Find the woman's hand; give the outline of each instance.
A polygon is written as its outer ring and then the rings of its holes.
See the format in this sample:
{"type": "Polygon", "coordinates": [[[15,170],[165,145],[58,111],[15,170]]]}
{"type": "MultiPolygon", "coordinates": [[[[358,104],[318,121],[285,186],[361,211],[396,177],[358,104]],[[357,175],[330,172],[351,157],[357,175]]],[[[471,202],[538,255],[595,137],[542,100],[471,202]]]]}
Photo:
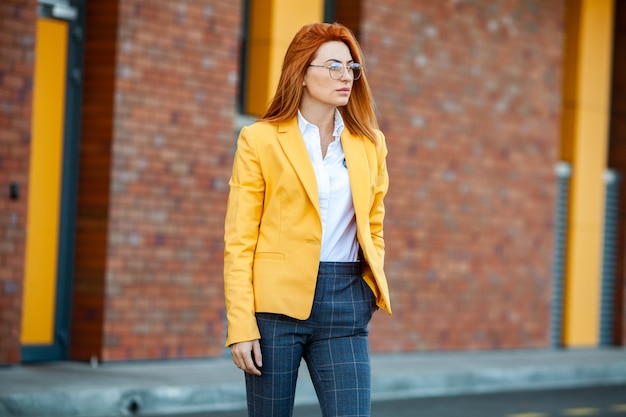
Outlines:
{"type": "Polygon", "coordinates": [[[262,358],[259,339],[255,340],[231,344],[230,348],[231,354],[234,364],[240,369],[247,373],[258,376],[262,375],[259,369],[262,367],[262,358]]]}

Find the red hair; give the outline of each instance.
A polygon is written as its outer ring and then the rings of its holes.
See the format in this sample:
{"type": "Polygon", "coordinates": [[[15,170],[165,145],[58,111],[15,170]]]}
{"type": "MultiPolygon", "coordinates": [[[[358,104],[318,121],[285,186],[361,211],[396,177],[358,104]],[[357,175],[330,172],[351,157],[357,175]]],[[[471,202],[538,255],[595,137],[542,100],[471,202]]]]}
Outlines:
{"type": "MultiPolygon", "coordinates": [[[[350,30],[341,24],[315,23],[301,28],[291,42],[286,52],[280,77],[276,92],[266,112],[261,120],[269,122],[275,122],[286,121],[296,117],[303,92],[303,82],[305,74],[317,50],[322,44],[333,41],[338,41],[343,43],[347,46],[354,61],[364,65],[362,51],[356,39],[350,30]]],[[[367,137],[376,143],[378,138],[376,132],[378,124],[374,108],[374,103],[364,70],[361,77],[353,83],[351,96],[346,106],[338,107],[345,125],[351,133],[367,137]]]]}

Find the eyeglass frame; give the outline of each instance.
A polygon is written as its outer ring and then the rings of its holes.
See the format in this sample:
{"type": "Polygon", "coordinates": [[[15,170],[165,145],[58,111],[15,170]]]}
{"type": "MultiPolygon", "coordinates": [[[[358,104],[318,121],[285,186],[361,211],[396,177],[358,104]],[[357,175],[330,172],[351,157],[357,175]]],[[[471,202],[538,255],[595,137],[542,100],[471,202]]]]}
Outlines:
{"type": "Polygon", "coordinates": [[[350,72],[352,70],[351,77],[353,81],[359,80],[364,70],[363,66],[357,62],[353,62],[349,64],[345,65],[343,63],[336,61],[332,61],[325,65],[309,64],[308,66],[310,67],[325,68],[329,70],[329,75],[331,79],[336,80],[340,80],[342,76],[346,73],[346,69],[350,75],[350,72]],[[334,70],[330,67],[335,64],[342,66],[342,70],[337,79],[332,76],[334,70]],[[352,67],[355,65],[359,66],[358,67],[358,76],[355,77],[354,72],[356,68],[352,67]]]}

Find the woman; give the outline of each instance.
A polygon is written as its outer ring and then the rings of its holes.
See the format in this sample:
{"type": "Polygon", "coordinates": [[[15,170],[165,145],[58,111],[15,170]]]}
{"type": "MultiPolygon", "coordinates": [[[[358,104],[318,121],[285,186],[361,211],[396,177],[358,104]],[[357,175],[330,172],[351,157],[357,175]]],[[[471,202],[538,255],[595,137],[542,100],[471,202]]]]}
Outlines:
{"type": "Polygon", "coordinates": [[[384,209],[383,200],[388,188],[385,138],[378,128],[371,92],[361,66],[362,52],[352,33],[341,24],[318,24],[304,26],[295,36],[287,50],[276,94],[262,120],[241,130],[233,166],[225,225],[225,290],[228,325],[227,341],[234,363],[245,372],[249,416],[292,416],[297,374],[301,359],[306,361],[324,416],[370,416],[370,368],[367,326],[375,309],[382,308],[391,314],[386,278],[383,271],[384,251],[383,228],[384,209]]]}

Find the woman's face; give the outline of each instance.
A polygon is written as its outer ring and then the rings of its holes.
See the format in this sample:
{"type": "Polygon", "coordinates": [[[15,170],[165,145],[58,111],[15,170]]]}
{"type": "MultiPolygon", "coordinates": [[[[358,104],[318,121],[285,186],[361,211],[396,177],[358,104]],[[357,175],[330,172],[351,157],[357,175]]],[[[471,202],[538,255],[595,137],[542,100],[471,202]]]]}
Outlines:
{"type": "Polygon", "coordinates": [[[332,107],[345,106],[348,102],[352,90],[353,80],[351,72],[344,68],[343,74],[336,79],[331,78],[329,68],[324,68],[333,63],[339,63],[346,66],[352,63],[353,59],[348,48],[344,43],[337,41],[331,41],[320,46],[316,52],[310,65],[305,73],[303,99],[307,105],[319,105],[332,107]]]}

